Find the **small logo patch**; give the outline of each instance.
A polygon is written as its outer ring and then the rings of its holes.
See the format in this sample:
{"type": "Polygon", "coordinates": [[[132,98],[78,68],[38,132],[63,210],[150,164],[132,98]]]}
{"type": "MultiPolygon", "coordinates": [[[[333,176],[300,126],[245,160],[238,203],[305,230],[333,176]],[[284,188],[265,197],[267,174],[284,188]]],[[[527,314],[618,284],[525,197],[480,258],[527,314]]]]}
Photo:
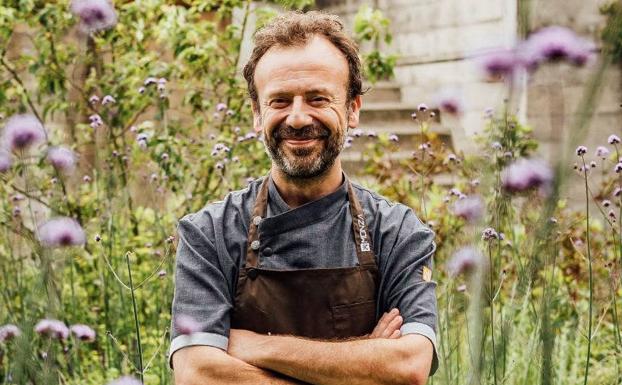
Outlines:
{"type": "Polygon", "coordinates": [[[427,267],[428,266],[423,266],[422,275],[423,280],[427,282],[430,282],[432,278],[432,270],[427,267]]]}

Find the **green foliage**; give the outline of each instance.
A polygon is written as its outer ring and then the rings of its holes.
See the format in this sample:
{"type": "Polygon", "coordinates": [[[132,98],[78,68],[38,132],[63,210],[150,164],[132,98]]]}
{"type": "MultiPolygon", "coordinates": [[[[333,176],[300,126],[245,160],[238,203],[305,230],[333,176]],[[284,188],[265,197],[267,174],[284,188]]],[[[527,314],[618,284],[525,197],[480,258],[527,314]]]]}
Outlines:
{"type": "Polygon", "coordinates": [[[364,76],[372,83],[376,83],[379,80],[387,80],[393,77],[393,70],[396,64],[397,56],[384,54],[378,50],[379,43],[383,41],[387,44],[391,44],[392,40],[392,36],[390,32],[390,20],[384,16],[380,10],[375,10],[364,4],[356,14],[354,20],[354,31],[356,40],[360,43],[367,42],[371,42],[375,49],[363,55],[364,76]]]}
{"type": "MultiPolygon", "coordinates": [[[[55,2],[20,0],[0,4],[0,40],[15,43],[20,36],[27,36],[10,52],[0,46],[0,121],[23,111],[39,115],[50,134],[45,146],[14,155],[14,166],[0,177],[0,324],[13,323],[22,328],[22,337],[0,344],[0,383],[102,384],[123,374],[143,375],[146,384],[171,384],[167,359],[175,248],[174,237],[178,218],[247,185],[247,179],[264,175],[271,166],[262,142],[255,137],[244,81],[239,75],[241,38],[248,25],[233,22],[234,9],[247,22],[253,11],[260,27],[277,13],[269,7],[252,8],[247,0],[175,1],[155,0],[116,2],[119,21],[115,28],[88,36],[78,31],[68,0],[55,2]],[[36,238],[37,224],[52,216],[74,216],[86,230],[87,242],[83,247],[43,249],[36,238]],[[98,332],[95,343],[87,343],[71,338],[59,345],[32,331],[41,318],[57,318],[68,324],[86,323],[98,332]],[[78,169],[71,175],[58,174],[45,159],[48,145],[67,145],[80,155],[78,169]],[[92,96],[112,95],[117,102],[105,105],[88,100],[92,96]],[[143,370],[139,368],[136,318],[141,338],[143,370]],[[92,129],[88,116],[100,115],[104,124],[92,129]],[[130,258],[133,287],[129,287],[126,255],[130,258]]],[[[622,259],[619,226],[601,204],[606,197],[618,214],[621,204],[611,196],[620,179],[610,175],[619,147],[590,175],[590,200],[599,207],[586,230],[584,213],[572,211],[562,199],[553,204],[554,222],[545,217],[547,202],[536,190],[512,195],[501,187],[502,170],[514,159],[532,156],[538,146],[531,136],[531,129],[506,112],[491,118],[480,139],[481,149],[476,157],[450,153],[452,146],[423,123],[412,131],[419,132],[411,159],[397,159],[394,155],[407,146],[385,136],[354,139],[363,151],[361,182],[391,199],[409,206],[437,233],[434,278],[438,285],[440,370],[432,381],[443,384],[502,383],[578,383],[587,353],[585,339],[589,299],[586,247],[588,233],[594,253],[594,310],[599,324],[594,335],[590,384],[621,382],[620,296],[619,263],[622,259]],[[455,249],[471,244],[484,251],[488,266],[478,281],[465,276],[450,277],[445,270],[455,249]],[[483,198],[487,212],[478,223],[467,223],[454,213],[460,194],[483,198]],[[505,237],[486,244],[481,239],[481,229],[492,226],[505,237]]],[[[360,43],[390,43],[389,22],[380,12],[364,6],[357,15],[354,28],[360,43]]],[[[374,50],[364,55],[366,76],[373,81],[391,77],[396,58],[374,50]]],[[[276,3],[297,9],[311,6],[311,0],[283,0],[276,3]]],[[[611,28],[605,33],[609,42],[619,41],[611,28]]],[[[620,13],[613,5],[604,12],[620,13]]]]}
{"type": "Polygon", "coordinates": [[[613,1],[609,3],[602,5],[600,10],[603,15],[607,16],[607,22],[602,32],[602,39],[604,44],[604,48],[608,51],[614,61],[619,62],[622,60],[622,3],[619,1],[613,1]]]}

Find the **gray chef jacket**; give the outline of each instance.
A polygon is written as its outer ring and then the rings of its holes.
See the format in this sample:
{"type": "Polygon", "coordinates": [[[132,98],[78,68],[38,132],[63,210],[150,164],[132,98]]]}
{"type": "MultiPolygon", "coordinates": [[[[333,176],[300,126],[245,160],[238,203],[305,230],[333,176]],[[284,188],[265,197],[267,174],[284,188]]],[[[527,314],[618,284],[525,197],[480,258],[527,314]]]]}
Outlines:
{"type": "MultiPolygon", "coordinates": [[[[197,212],[186,215],[179,221],[175,279],[175,290],[172,311],[173,320],[181,314],[190,316],[199,322],[201,331],[190,335],[182,335],[172,326],[169,360],[175,351],[186,346],[205,345],[227,350],[230,325],[230,315],[233,308],[239,270],[244,266],[247,247],[247,234],[254,202],[263,178],[249,184],[245,189],[229,193],[224,200],[208,204],[197,212]]],[[[377,319],[386,311],[396,307],[403,318],[402,335],[414,333],[426,336],[434,346],[434,368],[437,362],[436,329],[437,316],[435,291],[436,283],[430,279],[435,248],[434,233],[417,218],[412,209],[402,204],[395,203],[353,182],[354,191],[364,210],[371,237],[380,279],[376,310],[377,319]]],[[[259,267],[273,269],[293,269],[351,267],[358,262],[352,230],[352,223],[347,196],[347,184],[344,177],[342,185],[333,193],[293,209],[286,204],[271,179],[269,186],[267,216],[262,222],[260,232],[263,247],[259,255],[259,267]]]]}

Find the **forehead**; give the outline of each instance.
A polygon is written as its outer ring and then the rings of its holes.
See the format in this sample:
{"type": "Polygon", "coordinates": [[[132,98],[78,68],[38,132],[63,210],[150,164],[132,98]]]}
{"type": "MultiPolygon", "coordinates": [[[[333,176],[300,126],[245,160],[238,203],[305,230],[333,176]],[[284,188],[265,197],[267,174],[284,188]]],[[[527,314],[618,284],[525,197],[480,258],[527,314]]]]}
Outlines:
{"type": "Polygon", "coordinates": [[[260,95],[268,95],[275,92],[302,93],[307,92],[312,89],[325,89],[337,94],[346,92],[345,87],[347,83],[349,71],[348,63],[343,53],[324,37],[315,36],[305,45],[294,46],[290,47],[274,46],[265,53],[259,61],[255,70],[255,85],[260,95]]]}

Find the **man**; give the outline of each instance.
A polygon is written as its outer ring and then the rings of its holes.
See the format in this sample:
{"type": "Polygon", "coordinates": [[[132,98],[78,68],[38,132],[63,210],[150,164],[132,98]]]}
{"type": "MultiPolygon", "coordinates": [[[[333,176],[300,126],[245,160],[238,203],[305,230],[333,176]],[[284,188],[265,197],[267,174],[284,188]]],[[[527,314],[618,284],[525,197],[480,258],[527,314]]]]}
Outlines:
{"type": "Polygon", "coordinates": [[[262,132],[273,164],[269,175],[180,220],[173,318],[182,314],[191,316],[201,324],[200,332],[182,336],[174,327],[170,353],[177,385],[214,384],[424,384],[436,366],[435,331],[436,315],[435,284],[431,279],[434,234],[418,220],[412,210],[349,182],[343,173],[339,157],[348,129],[358,125],[361,102],[361,67],[356,46],[345,34],[339,18],[317,12],[284,14],[256,33],[254,50],[244,71],[252,101],[255,129],[262,132]]]}

